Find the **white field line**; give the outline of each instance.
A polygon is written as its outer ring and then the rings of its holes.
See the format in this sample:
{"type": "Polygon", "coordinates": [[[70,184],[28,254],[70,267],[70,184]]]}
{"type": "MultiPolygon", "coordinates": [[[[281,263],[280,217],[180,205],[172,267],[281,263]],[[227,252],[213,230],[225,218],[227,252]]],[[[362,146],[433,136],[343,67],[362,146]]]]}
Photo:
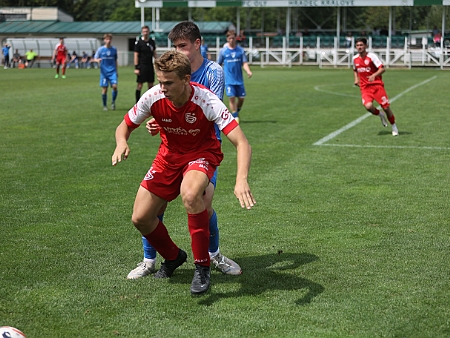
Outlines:
{"type": "MultiPolygon", "coordinates": [[[[368,117],[372,115],[371,113],[366,113],[366,114],[351,122],[345,126],[331,133],[325,137],[314,143],[313,145],[322,145],[326,142],[332,139],[343,132],[351,128],[359,123],[368,117]]],[[[430,78],[407,89],[390,100],[391,103],[400,98],[407,93],[437,78],[437,76],[434,76],[430,78]]]]}
{"type": "Polygon", "coordinates": [[[377,146],[373,145],[365,145],[345,144],[321,144],[321,146],[325,146],[344,147],[365,148],[378,148],[407,149],[418,149],[439,150],[450,150],[450,147],[440,147],[420,146],[405,146],[385,145],[387,146],[381,145],[382,146],[378,145],[377,146]]]}
{"type": "MultiPolygon", "coordinates": [[[[325,90],[321,88],[323,86],[314,86],[314,89],[317,91],[329,94],[341,96],[348,97],[356,98],[360,98],[361,97],[360,95],[356,95],[341,93],[325,90]]],[[[334,84],[332,85],[324,85],[327,87],[333,86],[337,86],[341,87],[346,85],[340,84],[334,84]]],[[[358,91],[359,93],[359,89],[358,87],[358,91]]]]}

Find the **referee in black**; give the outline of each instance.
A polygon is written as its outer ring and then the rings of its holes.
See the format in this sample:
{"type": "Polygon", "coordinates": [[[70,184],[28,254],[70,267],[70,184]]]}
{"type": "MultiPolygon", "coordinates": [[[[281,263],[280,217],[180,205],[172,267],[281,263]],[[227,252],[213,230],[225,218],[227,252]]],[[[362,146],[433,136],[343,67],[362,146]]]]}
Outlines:
{"type": "Polygon", "coordinates": [[[152,88],[154,83],[155,75],[153,63],[153,59],[157,58],[155,41],[149,37],[150,31],[149,26],[143,26],[141,30],[141,37],[136,40],[134,48],[134,62],[135,68],[134,72],[137,76],[136,101],[137,103],[141,96],[141,91],[143,83],[146,82],[148,83],[148,89],[152,88]]]}

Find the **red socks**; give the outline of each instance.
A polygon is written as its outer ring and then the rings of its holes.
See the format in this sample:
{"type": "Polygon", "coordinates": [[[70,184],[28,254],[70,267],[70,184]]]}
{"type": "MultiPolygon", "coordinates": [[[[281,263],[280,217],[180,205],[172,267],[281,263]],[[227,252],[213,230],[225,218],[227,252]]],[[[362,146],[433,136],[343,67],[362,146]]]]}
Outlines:
{"type": "Polygon", "coordinates": [[[177,246],[172,240],[169,235],[167,230],[163,223],[159,221],[158,225],[154,231],[149,234],[143,236],[148,240],[148,241],[163,258],[169,260],[174,260],[178,257],[179,249],[177,246]]]}
{"type": "Polygon", "coordinates": [[[198,214],[188,214],[188,227],[191,237],[191,246],[194,258],[194,263],[199,264],[203,266],[210,266],[210,259],[208,250],[209,246],[209,238],[210,234],[209,227],[209,219],[207,210],[205,209],[204,211],[198,214]]]}

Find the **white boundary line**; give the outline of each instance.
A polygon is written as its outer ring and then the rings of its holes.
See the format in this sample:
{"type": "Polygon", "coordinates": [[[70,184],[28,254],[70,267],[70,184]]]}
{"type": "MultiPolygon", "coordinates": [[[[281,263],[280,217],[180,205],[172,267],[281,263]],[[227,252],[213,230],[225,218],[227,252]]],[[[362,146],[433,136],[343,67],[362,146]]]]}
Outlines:
{"type": "Polygon", "coordinates": [[[365,145],[345,144],[321,144],[321,146],[325,146],[344,147],[365,148],[390,148],[397,149],[395,148],[402,149],[419,149],[440,150],[450,150],[450,147],[438,147],[422,146],[424,147],[416,146],[397,146],[393,145],[389,146],[390,145],[384,146],[377,145],[379,146],[373,145],[365,145]]]}
{"type": "MultiPolygon", "coordinates": [[[[332,139],[343,132],[351,128],[359,123],[368,117],[372,115],[371,113],[366,113],[366,114],[351,122],[345,126],[331,133],[325,137],[314,143],[313,145],[324,145],[324,143],[332,139]]],[[[407,89],[390,100],[390,102],[393,102],[407,93],[418,87],[423,85],[437,78],[437,76],[434,76],[430,78],[407,89]]]]}

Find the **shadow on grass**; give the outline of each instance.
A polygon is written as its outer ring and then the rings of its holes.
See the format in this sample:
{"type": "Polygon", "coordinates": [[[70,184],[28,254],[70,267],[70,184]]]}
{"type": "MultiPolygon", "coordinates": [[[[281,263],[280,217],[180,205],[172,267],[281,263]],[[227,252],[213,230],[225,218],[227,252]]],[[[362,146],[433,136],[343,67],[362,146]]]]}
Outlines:
{"type": "MultiPolygon", "coordinates": [[[[324,291],[324,287],[319,284],[305,278],[299,277],[302,272],[294,270],[304,265],[313,262],[319,259],[317,256],[306,253],[281,253],[270,254],[259,256],[242,257],[236,260],[243,269],[243,274],[238,276],[225,275],[212,270],[211,277],[211,287],[209,291],[199,299],[199,304],[204,305],[211,305],[216,302],[226,298],[233,298],[245,296],[257,296],[272,290],[279,290],[294,291],[303,290],[307,293],[302,297],[294,301],[298,305],[307,305],[318,295],[324,291]],[[241,287],[235,291],[224,293],[216,293],[214,289],[218,285],[228,283],[234,284],[239,283],[241,287]]],[[[177,278],[171,278],[171,282],[178,283],[185,283],[187,278],[191,282],[193,270],[181,270],[177,273],[184,275],[177,278]]]]}

